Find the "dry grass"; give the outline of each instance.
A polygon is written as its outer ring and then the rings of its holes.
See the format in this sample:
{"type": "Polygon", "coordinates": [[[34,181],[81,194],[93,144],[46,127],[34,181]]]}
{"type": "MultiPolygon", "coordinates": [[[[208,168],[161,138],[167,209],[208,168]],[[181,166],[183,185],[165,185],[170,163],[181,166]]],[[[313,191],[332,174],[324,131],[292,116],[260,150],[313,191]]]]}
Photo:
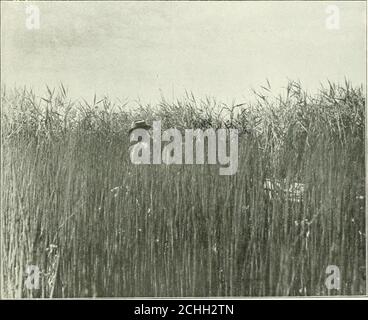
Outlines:
{"type": "Polygon", "coordinates": [[[2,90],[2,187],[0,297],[230,296],[365,294],[364,267],[365,262],[364,201],[356,197],[364,194],[364,98],[361,88],[331,84],[317,95],[310,96],[303,92],[297,83],[289,83],[285,96],[272,98],[267,87],[257,94],[257,102],[236,107],[223,105],[213,100],[197,101],[191,94],[173,104],[163,100],[159,106],[141,106],[135,110],[106,100],[80,103],[68,101],[66,90],[62,86],[57,94],[49,90],[45,98],[39,100],[33,92],[25,90],[2,90]],[[251,132],[240,137],[239,170],[235,176],[219,176],[217,167],[212,165],[135,166],[129,163],[127,128],[134,118],[162,119],[166,127],[234,127],[251,132]],[[303,202],[292,202],[281,195],[269,199],[263,187],[266,179],[285,179],[286,183],[301,182],[305,184],[303,202]],[[328,291],[324,285],[327,265],[336,265],[341,269],[342,287],[340,291],[328,291]],[[26,265],[39,265],[42,272],[40,290],[27,290],[24,285],[26,265]]]}

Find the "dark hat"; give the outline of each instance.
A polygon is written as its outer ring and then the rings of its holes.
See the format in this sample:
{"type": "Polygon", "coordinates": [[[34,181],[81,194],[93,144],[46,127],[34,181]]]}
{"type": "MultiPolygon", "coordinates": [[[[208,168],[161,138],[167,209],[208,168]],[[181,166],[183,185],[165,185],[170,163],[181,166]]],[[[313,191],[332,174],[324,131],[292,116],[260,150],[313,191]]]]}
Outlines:
{"type": "Polygon", "coordinates": [[[147,124],[144,120],[137,120],[133,122],[130,129],[129,128],[128,134],[130,134],[133,130],[138,129],[145,129],[147,130],[152,128],[151,126],[147,124]]]}

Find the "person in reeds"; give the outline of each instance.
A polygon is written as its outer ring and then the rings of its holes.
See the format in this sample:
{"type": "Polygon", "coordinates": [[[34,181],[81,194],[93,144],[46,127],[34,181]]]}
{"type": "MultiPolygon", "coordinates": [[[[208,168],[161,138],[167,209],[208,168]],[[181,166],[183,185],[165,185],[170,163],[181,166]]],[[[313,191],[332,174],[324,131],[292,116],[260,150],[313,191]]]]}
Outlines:
{"type": "MultiPolygon", "coordinates": [[[[131,145],[129,147],[129,156],[133,154],[137,154],[141,155],[145,154],[150,153],[150,139],[148,143],[143,141],[142,140],[142,136],[138,136],[138,140],[134,141],[131,141],[131,145]]],[[[137,120],[132,123],[131,127],[128,132],[128,134],[130,137],[134,130],[140,129],[147,130],[151,130],[152,128],[151,126],[147,124],[145,120],[137,120]]]]}

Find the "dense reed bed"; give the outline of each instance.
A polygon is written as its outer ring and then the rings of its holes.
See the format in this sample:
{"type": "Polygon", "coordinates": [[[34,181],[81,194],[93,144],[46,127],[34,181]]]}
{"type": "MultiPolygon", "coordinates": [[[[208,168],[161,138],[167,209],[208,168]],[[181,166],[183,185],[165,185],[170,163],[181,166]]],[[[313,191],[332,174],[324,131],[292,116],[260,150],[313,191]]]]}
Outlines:
{"type": "Polygon", "coordinates": [[[345,295],[365,293],[365,242],[364,131],[365,101],[361,87],[331,84],[313,96],[304,92],[298,83],[290,82],[282,95],[274,97],[268,87],[254,93],[256,98],[252,103],[228,106],[211,99],[198,100],[190,94],[175,102],[162,101],[157,105],[140,105],[136,108],[106,99],[83,102],[69,100],[63,85],[56,91],[49,90],[41,99],[29,90],[2,90],[2,152],[0,297],[112,297],[135,296],[206,296],[345,295]],[[234,176],[219,176],[217,165],[134,165],[129,162],[127,130],[132,120],[144,118],[148,121],[161,119],[165,127],[190,128],[237,128],[243,133],[239,138],[239,168],[234,176]],[[305,186],[302,202],[290,201],[280,193],[270,198],[263,188],[266,179],[280,179],[287,185],[297,181],[305,186]],[[27,265],[36,265],[41,269],[40,290],[28,290],[24,285],[27,265]],[[328,290],[325,285],[326,269],[330,265],[338,266],[341,273],[341,290],[328,290]]]}

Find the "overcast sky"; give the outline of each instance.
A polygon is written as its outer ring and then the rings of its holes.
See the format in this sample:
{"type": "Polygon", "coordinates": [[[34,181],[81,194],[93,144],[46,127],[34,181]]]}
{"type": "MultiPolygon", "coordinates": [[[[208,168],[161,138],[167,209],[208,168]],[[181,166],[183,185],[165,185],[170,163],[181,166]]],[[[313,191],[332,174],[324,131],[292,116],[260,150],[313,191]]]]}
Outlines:
{"type": "Polygon", "coordinates": [[[169,98],[182,95],[186,89],[198,96],[212,95],[223,101],[241,101],[247,98],[250,89],[264,85],[267,77],[276,93],[285,85],[288,78],[301,81],[305,88],[313,90],[328,79],[343,82],[345,76],[356,85],[365,84],[365,2],[308,2],[295,2],[103,2],[35,2],[40,11],[40,29],[29,31],[26,27],[26,6],[33,2],[2,2],[1,22],[2,26],[2,57],[1,70],[3,83],[10,87],[16,85],[31,86],[39,92],[44,90],[46,84],[52,87],[62,82],[68,87],[71,96],[89,99],[96,92],[99,96],[107,94],[112,98],[140,99],[155,102],[160,96],[160,90],[169,98]],[[340,28],[336,30],[327,29],[325,24],[327,16],[326,7],[332,4],[338,5],[340,16],[340,28]]]}

